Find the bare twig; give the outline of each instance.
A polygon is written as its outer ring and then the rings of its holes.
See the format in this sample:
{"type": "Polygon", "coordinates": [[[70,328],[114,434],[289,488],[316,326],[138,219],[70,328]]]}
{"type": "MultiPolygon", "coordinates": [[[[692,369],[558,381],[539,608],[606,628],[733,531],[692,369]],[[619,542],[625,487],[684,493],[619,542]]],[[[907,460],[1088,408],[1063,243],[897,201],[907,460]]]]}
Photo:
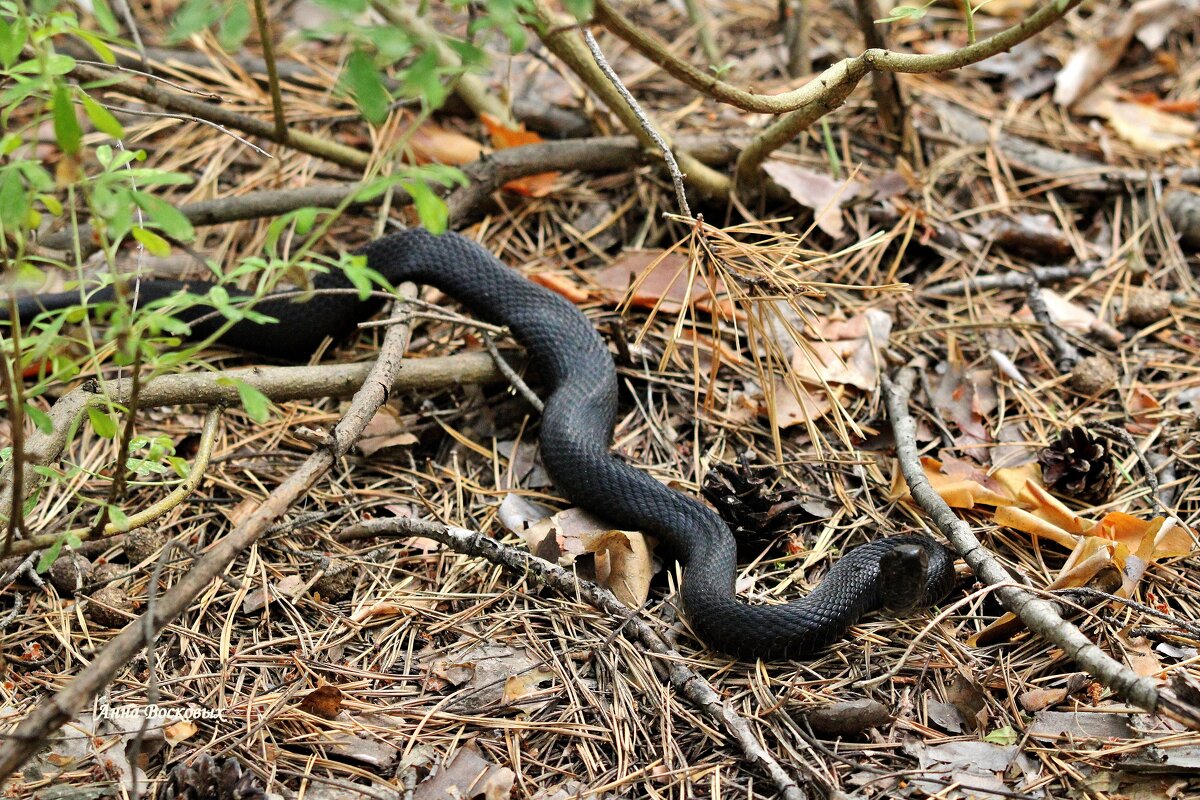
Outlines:
{"type": "Polygon", "coordinates": [[[730,706],[702,676],[686,666],[681,655],[665,644],[659,634],[648,624],[637,616],[629,616],[630,609],[605,588],[576,576],[573,572],[519,549],[505,545],[479,533],[434,522],[409,518],[388,518],[365,521],[346,528],[337,538],[343,541],[379,536],[427,537],[442,543],[461,553],[478,557],[523,573],[527,572],[567,596],[581,598],[598,609],[624,622],[622,630],[664,661],[672,685],[717,724],[724,728],[738,744],[747,759],[768,773],[782,797],[795,800],[806,797],[806,793],[756,737],[745,720],[730,706]]]}
{"type": "Polygon", "coordinates": [[[658,148],[667,164],[667,172],[671,174],[671,181],[676,191],[676,202],[679,206],[679,215],[691,218],[691,210],[688,206],[688,192],[684,191],[683,182],[683,174],[679,172],[679,165],[674,158],[670,147],[655,129],[633,96],[610,66],[591,31],[583,29],[583,39],[600,69],[632,110],[643,130],[658,148]]]}
{"type": "Polygon", "coordinates": [[[76,63],[70,75],[83,83],[103,83],[108,90],[134,97],[172,112],[186,114],[201,120],[249,133],[356,170],[365,169],[369,162],[369,155],[354,148],[301,131],[290,130],[285,140],[279,140],[273,123],[233,111],[188,95],[171,92],[156,83],[112,82],[112,73],[84,64],[76,63]]]}
{"type": "Polygon", "coordinates": [[[512,368],[504,358],[497,348],[491,335],[487,332],[482,332],[482,338],[485,346],[499,370],[514,388],[540,413],[544,412],[544,403],[529,387],[525,382],[512,368]]]}
{"type": "MultiPolygon", "coordinates": [[[[485,199],[509,181],[541,172],[575,170],[598,172],[628,169],[631,164],[655,163],[658,159],[649,153],[631,135],[542,143],[502,150],[460,168],[469,176],[467,184],[451,193],[446,201],[450,209],[450,226],[456,228],[476,212],[485,199]]],[[[338,206],[363,188],[363,183],[321,184],[294,189],[269,190],[195,202],[178,208],[196,226],[214,225],[226,222],[276,216],[304,207],[331,208],[338,206]]],[[[737,158],[738,144],[728,137],[685,137],[679,141],[697,161],[725,165],[737,158]]],[[[54,251],[73,248],[76,238],[70,229],[46,235],[38,244],[54,251]]],[[[390,202],[398,207],[411,204],[411,196],[400,186],[392,190],[390,202]]],[[[79,240],[86,254],[93,245],[90,224],[79,227],[79,240]]],[[[361,205],[368,206],[381,202],[383,196],[375,194],[361,205]]]]}
{"type": "MultiPolygon", "coordinates": [[[[1200,710],[1148,678],[1141,676],[1106,654],[1074,625],[1062,618],[1054,604],[1017,585],[997,589],[996,593],[1006,608],[1015,613],[1030,630],[1062,649],[1065,655],[1101,683],[1129,702],[1150,712],[1163,714],[1200,731],[1200,710]]],[[[989,585],[1011,583],[1013,579],[994,556],[987,551],[966,522],[960,519],[938,494],[924,474],[916,441],[916,424],[908,409],[908,402],[919,366],[902,368],[894,382],[884,375],[882,386],[884,398],[892,424],[899,464],[914,501],[933,521],[971,568],[979,580],[989,585]]]]}
{"type": "Polygon", "coordinates": [[[1030,277],[1026,282],[1027,303],[1034,317],[1042,326],[1043,333],[1055,351],[1056,357],[1056,365],[1061,372],[1069,372],[1080,359],[1079,351],[1066,338],[1062,331],[1052,319],[1036,278],[1030,277]]]}
{"type": "Polygon", "coordinates": [[[697,38],[710,65],[716,65],[721,55],[716,43],[712,27],[712,18],[705,0],[684,0],[685,7],[689,18],[697,30],[697,38]]]}
{"type": "Polygon", "coordinates": [[[1076,265],[1066,266],[1033,267],[1027,272],[1013,272],[985,275],[944,282],[923,288],[920,293],[924,295],[952,296],[964,294],[969,290],[973,291],[1026,288],[1032,280],[1040,284],[1054,283],[1094,273],[1099,266],[1096,262],[1088,261],[1076,265]]]}
{"type": "Polygon", "coordinates": [[[1026,17],[1018,24],[972,45],[945,53],[929,54],[910,54],[870,48],[857,57],[844,59],[798,89],[775,95],[758,94],[746,91],[676,58],[668,46],[651,33],[634,24],[613,7],[609,0],[595,0],[595,17],[600,23],[681,82],[717,100],[748,111],[771,114],[785,114],[800,110],[814,103],[825,104],[824,98],[840,93],[834,85],[847,80],[856,84],[867,72],[875,70],[918,74],[945,71],[972,64],[1011,48],[1053,24],[1079,4],[1082,0],[1068,0],[1064,3],[1051,2],[1026,17]]]}
{"type": "Polygon", "coordinates": [[[591,32],[584,28],[583,37],[593,57],[606,78],[610,81],[636,117],[641,128],[660,150],[666,163],[673,183],[678,207],[681,215],[688,218],[692,218],[686,195],[683,176],[670,147],[651,123],[643,110],[609,64],[591,32]]]}
{"type": "Polygon", "coordinates": [[[289,142],[290,134],[284,110],[279,78],[275,61],[274,46],[267,14],[265,0],[254,0],[254,9],[267,75],[272,104],[272,109],[275,125],[275,141],[285,145],[289,142]]]}

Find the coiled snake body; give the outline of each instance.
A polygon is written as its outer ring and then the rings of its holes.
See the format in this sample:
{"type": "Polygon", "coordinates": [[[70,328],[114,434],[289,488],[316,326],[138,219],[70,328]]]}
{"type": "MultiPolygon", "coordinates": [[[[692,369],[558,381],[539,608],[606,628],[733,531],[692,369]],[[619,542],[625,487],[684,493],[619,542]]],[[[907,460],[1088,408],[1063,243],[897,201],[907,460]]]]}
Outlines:
{"type": "MultiPolygon", "coordinates": [[[[883,608],[904,611],[932,605],[946,595],[953,581],[952,556],[944,546],[924,536],[900,536],[871,542],[846,553],[807,597],[778,605],[747,605],[735,597],[736,552],[734,538],[719,515],[692,498],[671,489],[614,456],[609,450],[617,409],[617,382],[613,358],[585,316],[567,300],[523,278],[473,241],[453,233],[438,235],[412,228],[375,241],[362,248],[369,266],[395,285],[405,280],[433,285],[453,296],[484,321],[508,326],[527,352],[533,368],[549,388],[541,424],[541,453],[548,475],[570,500],[620,528],[645,531],[664,540],[684,566],[681,597],[688,620],[699,637],[713,647],[740,657],[803,657],[841,637],[865,613],[883,608]]],[[[254,308],[280,321],[273,326],[240,321],[220,338],[223,343],[272,357],[295,361],[308,359],[326,335],[343,335],[381,308],[383,300],[320,293],[304,302],[268,297],[254,308]]],[[[23,298],[18,305],[25,321],[42,309],[62,308],[79,302],[77,292],[23,298]]],[[[171,295],[189,285],[165,280],[142,282],[139,292],[144,303],[171,295]]],[[[317,276],[316,288],[349,288],[351,283],[341,272],[317,276]]],[[[193,325],[192,337],[210,336],[223,321],[210,319],[193,325]]],[[[180,314],[184,321],[196,321],[203,312],[193,309],[180,314]]],[[[92,294],[93,302],[111,299],[111,288],[92,294]]]]}

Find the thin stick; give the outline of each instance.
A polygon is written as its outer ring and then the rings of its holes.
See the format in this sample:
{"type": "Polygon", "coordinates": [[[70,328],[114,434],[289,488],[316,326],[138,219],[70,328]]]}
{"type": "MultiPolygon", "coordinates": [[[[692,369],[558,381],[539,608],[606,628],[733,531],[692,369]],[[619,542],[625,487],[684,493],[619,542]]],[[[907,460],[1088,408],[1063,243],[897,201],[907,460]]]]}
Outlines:
{"type": "Polygon", "coordinates": [[[693,218],[688,203],[684,186],[684,176],[681,172],[671,149],[663,138],[650,122],[643,110],[609,64],[591,32],[585,28],[582,35],[598,66],[636,116],[644,132],[651,138],[662,153],[667,165],[674,187],[677,203],[682,217],[693,218]]]}
{"type": "Polygon", "coordinates": [[[1028,278],[1026,282],[1027,302],[1034,317],[1042,326],[1043,332],[1056,353],[1056,364],[1060,372],[1069,372],[1080,359],[1079,351],[1066,338],[1060,328],[1052,319],[1036,278],[1028,278]]]}
{"type": "Polygon", "coordinates": [[[513,369],[503,357],[497,348],[491,335],[487,332],[483,332],[482,337],[486,348],[493,359],[498,369],[515,389],[540,413],[544,413],[544,403],[529,387],[525,382],[513,369]]]}
{"type": "Polygon", "coordinates": [[[275,126],[276,141],[285,145],[289,142],[290,136],[284,110],[279,78],[275,57],[272,38],[264,0],[254,0],[254,7],[268,80],[275,126]]]}

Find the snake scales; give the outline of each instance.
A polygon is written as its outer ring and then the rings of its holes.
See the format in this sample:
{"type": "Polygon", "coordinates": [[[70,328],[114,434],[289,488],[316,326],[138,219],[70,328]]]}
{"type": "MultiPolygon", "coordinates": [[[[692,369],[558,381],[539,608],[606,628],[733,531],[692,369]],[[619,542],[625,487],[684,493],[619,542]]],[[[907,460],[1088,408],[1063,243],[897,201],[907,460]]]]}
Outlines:
{"type": "MultiPolygon", "coordinates": [[[[954,578],[951,552],[930,538],[908,535],[876,540],[847,552],[808,596],[780,605],[748,605],[735,597],[735,542],[727,526],[713,510],[624,463],[609,451],[617,408],[617,382],[613,358],[585,316],[567,300],[523,278],[478,244],[455,233],[438,235],[412,228],[377,240],[362,248],[369,266],[394,284],[407,280],[433,285],[459,300],[483,321],[507,326],[527,351],[532,367],[549,388],[540,432],[542,459],[557,487],[570,500],[620,528],[644,531],[663,539],[684,566],[681,599],[692,629],[709,645],[739,657],[804,657],[840,638],[864,614],[874,610],[908,611],[933,605],[948,593],[954,578]]],[[[292,362],[308,359],[325,336],[349,334],[358,323],[380,310],[383,300],[344,294],[317,294],[304,302],[267,296],[254,309],[279,320],[274,326],[241,321],[220,336],[224,344],[292,362]]],[[[26,321],[40,311],[78,304],[78,292],[22,297],[17,308],[26,321]]],[[[204,286],[164,280],[143,282],[139,290],[143,303],[167,297],[182,289],[203,290],[204,286]]],[[[225,320],[200,320],[203,310],[192,308],[179,316],[193,323],[192,337],[210,336],[225,320]]],[[[337,271],[316,277],[316,288],[350,288],[348,277],[337,271]]],[[[92,294],[92,302],[110,300],[110,287],[92,294]]],[[[0,304],[0,319],[7,319],[7,308],[0,304]]]]}

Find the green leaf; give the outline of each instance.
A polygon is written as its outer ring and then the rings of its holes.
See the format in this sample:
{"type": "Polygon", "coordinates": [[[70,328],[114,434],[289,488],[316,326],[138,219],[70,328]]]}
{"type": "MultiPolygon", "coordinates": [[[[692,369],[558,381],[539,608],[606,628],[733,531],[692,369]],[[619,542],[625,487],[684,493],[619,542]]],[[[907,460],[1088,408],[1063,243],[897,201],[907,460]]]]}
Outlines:
{"type": "MultiPolygon", "coordinates": [[[[125,531],[129,530],[129,521],[128,517],[123,510],[114,505],[107,505],[109,515],[109,519],[112,524],[116,526],[118,530],[125,531]]],[[[79,546],[69,542],[74,549],[79,546]]]]}
{"type": "Polygon", "coordinates": [[[110,439],[115,438],[117,431],[117,424],[109,415],[97,408],[90,406],[86,409],[93,429],[97,435],[103,438],[110,439]]]}
{"type": "Polygon", "coordinates": [[[74,105],[72,101],[70,89],[65,84],[58,84],[54,90],[52,104],[55,138],[61,150],[68,155],[77,155],[81,149],[82,130],[77,118],[74,105]]]}
{"type": "Polygon", "coordinates": [[[906,6],[897,6],[893,8],[887,18],[874,20],[876,24],[885,24],[906,21],[914,21],[922,19],[926,13],[928,5],[920,7],[906,6]]]}
{"type": "Polygon", "coordinates": [[[249,417],[255,422],[264,423],[268,421],[270,417],[271,401],[259,390],[242,380],[229,378],[218,379],[218,383],[225,385],[235,385],[244,409],[249,417]]]}
{"type": "Polygon", "coordinates": [[[179,8],[172,20],[172,25],[166,40],[168,44],[176,44],[192,35],[209,27],[220,18],[224,10],[223,5],[213,0],[187,0],[179,8]]]}
{"type": "Polygon", "coordinates": [[[28,32],[24,17],[12,18],[11,22],[0,16],[0,66],[6,69],[11,67],[19,56],[25,44],[28,32]]]}
{"type": "Polygon", "coordinates": [[[29,207],[29,200],[19,171],[13,167],[4,171],[3,176],[0,180],[0,225],[6,232],[13,233],[20,229],[25,221],[29,207]]]}
{"type": "Polygon", "coordinates": [[[123,128],[117,119],[105,108],[85,93],[81,93],[81,97],[83,105],[88,117],[96,129],[115,139],[121,139],[124,135],[123,128]]]}
{"type": "Polygon", "coordinates": [[[41,202],[52,215],[57,216],[61,216],[64,210],[61,201],[56,197],[52,195],[44,193],[37,195],[36,199],[41,202]]]}
{"type": "Polygon", "coordinates": [[[446,230],[448,223],[448,208],[444,200],[433,192],[425,182],[417,180],[415,181],[404,181],[402,185],[409,192],[422,225],[432,233],[439,234],[446,230]]]}
{"type": "Polygon", "coordinates": [[[361,50],[355,50],[347,60],[346,75],[347,83],[364,118],[376,126],[385,121],[389,112],[390,97],[380,78],[379,73],[369,56],[361,50]]]}
{"type": "Polygon", "coordinates": [[[88,31],[82,30],[75,30],[73,33],[86,41],[98,55],[102,61],[110,65],[115,64],[116,60],[115,55],[107,43],[97,36],[88,31]]]}
{"type": "Polygon", "coordinates": [[[168,241],[152,231],[148,229],[135,225],[132,229],[132,234],[136,240],[144,246],[147,252],[157,257],[164,257],[169,255],[171,251],[171,247],[168,241]]]}
{"type": "Polygon", "coordinates": [[[29,403],[25,403],[24,408],[25,414],[32,420],[39,431],[48,434],[53,433],[54,426],[51,417],[47,414],[29,403]]]}
{"type": "Polygon", "coordinates": [[[428,49],[405,70],[405,88],[409,96],[421,98],[431,108],[440,108],[444,102],[447,95],[447,88],[443,84],[439,73],[436,53],[432,49],[428,49]]]}
{"type": "Polygon", "coordinates": [[[118,35],[120,30],[116,20],[106,0],[92,0],[91,6],[93,14],[100,28],[107,34],[114,37],[118,35]]]}
{"type": "Polygon", "coordinates": [[[194,237],[194,229],[190,221],[175,207],[162,199],[134,189],[131,193],[134,201],[167,235],[179,241],[188,241],[194,237]]]}
{"type": "Polygon", "coordinates": [[[227,51],[235,51],[242,46],[250,33],[253,20],[249,11],[249,2],[245,0],[235,0],[221,24],[218,36],[218,41],[227,51]]]}
{"type": "Polygon", "coordinates": [[[1011,726],[1005,726],[989,733],[984,737],[985,741],[990,743],[1008,746],[1012,745],[1019,741],[1020,737],[1011,726]]]}
{"type": "Polygon", "coordinates": [[[563,0],[563,5],[567,12],[573,15],[578,21],[585,21],[591,18],[593,11],[593,0],[563,0]]]}
{"type": "Polygon", "coordinates": [[[63,543],[62,539],[57,539],[52,545],[44,550],[37,564],[36,569],[37,573],[44,573],[53,565],[62,549],[63,543]]]}

